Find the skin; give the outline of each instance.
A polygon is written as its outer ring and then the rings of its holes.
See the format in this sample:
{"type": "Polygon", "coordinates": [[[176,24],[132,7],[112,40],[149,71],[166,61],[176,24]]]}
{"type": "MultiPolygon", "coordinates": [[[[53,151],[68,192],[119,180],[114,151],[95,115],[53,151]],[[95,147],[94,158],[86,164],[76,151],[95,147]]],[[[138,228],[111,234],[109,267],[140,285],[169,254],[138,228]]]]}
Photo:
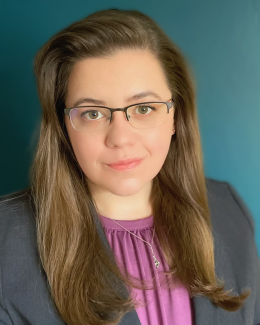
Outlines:
{"type": "MultiPolygon", "coordinates": [[[[152,214],[150,199],[153,178],[158,174],[167,156],[174,127],[174,106],[169,111],[166,122],[162,126],[146,129],[134,129],[125,118],[124,112],[118,111],[113,113],[113,120],[107,129],[102,132],[89,134],[77,131],[73,127],[67,115],[65,117],[65,123],[72,146],[77,159],[83,171],[87,178],[89,187],[95,201],[100,214],[116,220],[133,220],[145,218],[152,214]],[[107,164],[121,159],[143,157],[141,164],[131,171],[118,172],[110,168],[107,164]]],[[[75,63],[69,78],[66,101],[65,102],[66,107],[72,107],[79,98],[88,97],[104,101],[103,105],[112,108],[122,108],[131,104],[149,101],[161,101],[151,95],[138,100],[126,101],[132,96],[148,90],[154,92],[160,96],[162,101],[170,101],[172,96],[167,84],[164,73],[158,61],[150,52],[142,50],[122,50],[109,57],[103,58],[88,58],[75,63]]],[[[84,105],[92,105],[88,103],[84,105]]]]}

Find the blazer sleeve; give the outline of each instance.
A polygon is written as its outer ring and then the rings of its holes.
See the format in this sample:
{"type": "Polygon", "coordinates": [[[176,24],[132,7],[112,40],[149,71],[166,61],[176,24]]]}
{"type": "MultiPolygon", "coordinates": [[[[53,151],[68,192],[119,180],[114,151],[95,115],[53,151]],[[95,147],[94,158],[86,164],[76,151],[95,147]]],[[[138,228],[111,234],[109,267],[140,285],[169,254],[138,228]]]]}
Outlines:
{"type": "MultiPolygon", "coordinates": [[[[260,325],[260,261],[259,257],[257,253],[257,249],[255,249],[255,268],[254,272],[255,276],[255,290],[256,288],[255,306],[254,325],[260,325]]],[[[254,220],[249,210],[235,189],[229,183],[225,183],[227,184],[232,195],[234,199],[247,219],[249,223],[252,230],[252,233],[255,239],[255,227],[254,220]]]]}
{"type": "Polygon", "coordinates": [[[0,325],[12,325],[12,323],[10,319],[9,315],[5,308],[4,303],[2,292],[2,285],[1,268],[1,256],[0,258],[0,325]]]}

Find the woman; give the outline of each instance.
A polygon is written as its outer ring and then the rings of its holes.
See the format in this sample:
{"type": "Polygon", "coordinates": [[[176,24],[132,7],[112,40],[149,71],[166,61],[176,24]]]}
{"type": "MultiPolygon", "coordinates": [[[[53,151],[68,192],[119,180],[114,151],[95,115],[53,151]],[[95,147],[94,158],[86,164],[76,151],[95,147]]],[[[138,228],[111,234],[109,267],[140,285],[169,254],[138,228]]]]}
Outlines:
{"type": "Polygon", "coordinates": [[[196,113],[194,88],[184,59],[180,52],[154,21],[138,11],[105,10],[93,14],[58,33],[39,51],[35,61],[35,66],[39,95],[43,109],[40,138],[31,174],[31,188],[3,197],[0,204],[1,226],[1,272],[0,324],[70,324],[186,324],[260,324],[260,265],[255,245],[253,219],[233,188],[228,183],[205,179],[196,113]]]}

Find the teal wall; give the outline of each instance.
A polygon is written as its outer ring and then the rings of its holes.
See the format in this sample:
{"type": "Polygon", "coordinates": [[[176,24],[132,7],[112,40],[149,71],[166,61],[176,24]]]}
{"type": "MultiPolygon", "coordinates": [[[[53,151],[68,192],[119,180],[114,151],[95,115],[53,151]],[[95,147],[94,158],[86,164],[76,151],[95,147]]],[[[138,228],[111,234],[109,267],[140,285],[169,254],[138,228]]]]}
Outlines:
{"type": "Polygon", "coordinates": [[[167,33],[181,48],[193,70],[197,85],[197,103],[203,150],[206,176],[229,182],[234,186],[249,208],[255,220],[257,246],[260,253],[260,95],[260,0],[207,0],[203,1],[187,0],[155,1],[157,0],[105,1],[94,2],[81,0],[29,1],[10,0],[1,5],[0,15],[1,33],[0,87],[1,105],[1,152],[0,167],[1,173],[0,196],[29,187],[29,171],[37,138],[41,113],[32,66],[34,57],[38,49],[55,33],[69,24],[97,10],[110,8],[129,9],[137,9],[149,15],[158,22],[167,33]]]}

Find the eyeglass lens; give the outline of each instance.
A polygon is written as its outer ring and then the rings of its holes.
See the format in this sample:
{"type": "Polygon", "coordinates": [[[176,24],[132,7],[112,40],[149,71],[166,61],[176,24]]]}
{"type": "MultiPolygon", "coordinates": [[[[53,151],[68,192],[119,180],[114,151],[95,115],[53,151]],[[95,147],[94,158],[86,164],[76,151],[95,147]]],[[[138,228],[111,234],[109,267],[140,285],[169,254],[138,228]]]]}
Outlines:
{"type": "MultiPolygon", "coordinates": [[[[160,126],[165,123],[168,109],[166,103],[159,103],[149,102],[151,103],[141,104],[130,106],[127,110],[127,114],[129,122],[133,127],[138,129],[156,127],[160,126]]],[[[95,131],[99,131],[103,130],[109,126],[111,118],[111,114],[109,109],[101,107],[91,107],[83,107],[73,108],[70,112],[70,117],[73,127],[77,130],[82,132],[95,131]]],[[[125,114],[124,112],[121,113],[125,114]]]]}

